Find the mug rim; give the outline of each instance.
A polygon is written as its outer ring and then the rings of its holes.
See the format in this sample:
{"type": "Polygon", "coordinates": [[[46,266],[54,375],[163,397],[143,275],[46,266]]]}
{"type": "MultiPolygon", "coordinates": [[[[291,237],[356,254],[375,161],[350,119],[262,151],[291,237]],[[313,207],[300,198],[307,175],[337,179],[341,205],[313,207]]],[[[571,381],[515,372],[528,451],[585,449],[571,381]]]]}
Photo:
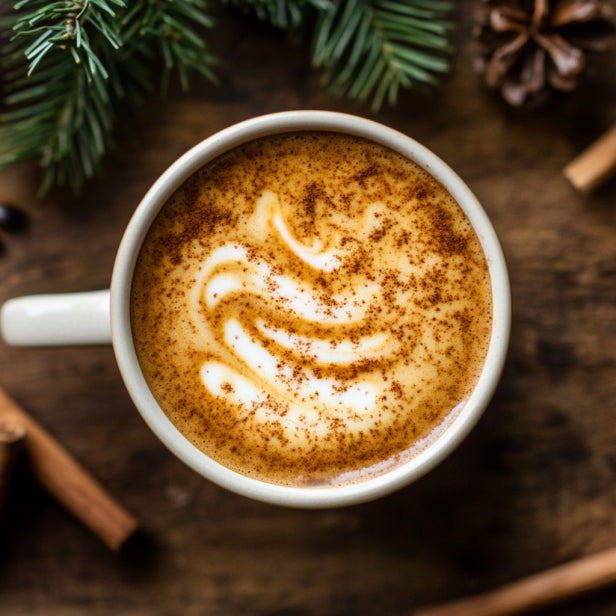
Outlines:
{"type": "Polygon", "coordinates": [[[502,373],[508,348],[511,320],[511,300],[508,274],[504,255],[494,228],[483,208],[468,186],[442,159],[409,136],[372,120],[341,112],[304,110],[271,113],[245,120],[215,133],[190,149],[166,169],[147,192],[133,214],[121,241],[114,265],[111,283],[111,327],[113,347],[124,383],[137,409],[146,423],[164,445],[188,466],[214,483],[231,491],[266,503],[301,508],[321,508],[345,506],[370,501],[394,492],[420,478],[446,458],[464,439],[479,420],[489,403],[502,373]],[[463,407],[433,442],[409,460],[369,480],[339,486],[293,487],[273,484],[243,475],[215,461],[197,448],[180,432],[162,410],[145,382],[134,347],[130,322],[130,293],[134,268],[141,245],[156,215],[183,181],[208,162],[243,143],[265,136],[303,130],[331,131],[363,137],[392,149],[417,163],[440,182],[459,204],[475,230],[487,260],[492,292],[492,329],[488,350],[478,382],[463,407]]]}

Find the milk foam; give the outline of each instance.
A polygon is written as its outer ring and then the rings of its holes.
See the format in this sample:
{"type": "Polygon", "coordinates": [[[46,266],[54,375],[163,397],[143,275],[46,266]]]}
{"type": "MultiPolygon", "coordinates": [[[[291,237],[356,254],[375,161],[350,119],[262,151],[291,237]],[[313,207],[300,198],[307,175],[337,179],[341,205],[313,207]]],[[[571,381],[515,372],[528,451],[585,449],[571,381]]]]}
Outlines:
{"type": "Polygon", "coordinates": [[[209,455],[237,471],[277,483],[297,485],[355,481],[399,463],[432,439],[460,411],[477,378],[487,349],[491,324],[491,297],[485,257],[467,218],[440,184],[408,160],[359,138],[308,132],[284,138],[263,138],[225,156],[194,176],[171,200],[152,227],[137,264],[133,285],[131,315],[138,356],[148,383],[164,411],[187,437],[209,455]]]}

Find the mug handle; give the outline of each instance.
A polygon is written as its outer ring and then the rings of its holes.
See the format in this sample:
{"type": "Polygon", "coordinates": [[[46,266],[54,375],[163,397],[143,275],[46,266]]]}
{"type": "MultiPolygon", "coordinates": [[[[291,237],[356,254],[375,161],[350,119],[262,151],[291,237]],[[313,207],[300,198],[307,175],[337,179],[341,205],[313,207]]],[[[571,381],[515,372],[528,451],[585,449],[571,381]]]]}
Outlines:
{"type": "Polygon", "coordinates": [[[43,294],[19,297],[6,301],[0,312],[0,330],[2,337],[7,344],[14,346],[42,346],[105,345],[111,343],[110,309],[110,290],[59,294],[43,294]]]}

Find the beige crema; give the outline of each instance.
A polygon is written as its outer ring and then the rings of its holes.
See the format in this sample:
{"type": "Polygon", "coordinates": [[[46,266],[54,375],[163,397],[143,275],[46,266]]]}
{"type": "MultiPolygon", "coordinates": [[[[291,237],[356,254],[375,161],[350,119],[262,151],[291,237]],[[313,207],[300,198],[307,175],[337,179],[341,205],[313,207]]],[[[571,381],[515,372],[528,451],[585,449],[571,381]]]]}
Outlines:
{"type": "Polygon", "coordinates": [[[413,162],[381,146],[359,138],[331,133],[300,132],[255,140],[216,159],[194,174],[165,205],[149,232],[138,259],[132,287],[131,320],[138,357],[149,386],[164,412],[188,440],[220,463],[240,473],[269,482],[292,486],[336,485],[365,480],[407,460],[437,436],[463,407],[481,372],[491,333],[492,308],[490,282],[485,256],[468,219],[442,185],[413,162]]]}

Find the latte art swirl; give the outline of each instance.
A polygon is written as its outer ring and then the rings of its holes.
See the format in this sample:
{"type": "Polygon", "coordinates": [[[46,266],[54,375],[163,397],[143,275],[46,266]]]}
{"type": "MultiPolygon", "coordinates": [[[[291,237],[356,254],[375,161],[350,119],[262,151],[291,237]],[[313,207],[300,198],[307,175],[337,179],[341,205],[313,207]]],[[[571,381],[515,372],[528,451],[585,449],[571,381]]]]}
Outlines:
{"type": "MultiPolygon", "coordinates": [[[[292,274],[285,273],[283,264],[270,263],[251,253],[247,247],[232,243],[217,248],[200,269],[193,291],[193,318],[206,340],[215,331],[222,335],[214,341],[220,350],[220,359],[204,363],[200,372],[203,383],[210,394],[247,413],[255,412],[255,421],[262,423],[276,421],[286,440],[304,445],[316,435],[323,435],[342,422],[350,433],[371,429],[379,419],[376,406],[386,387],[377,368],[400,346],[387,330],[361,335],[356,332],[370,330],[369,315],[383,300],[383,290],[380,285],[363,281],[343,294],[335,296],[326,295],[292,274]],[[248,312],[241,311],[247,297],[254,298],[262,309],[248,312]],[[355,377],[348,378],[345,373],[361,362],[368,366],[355,377]],[[261,313],[275,316],[275,320],[260,318],[261,313]]],[[[308,267],[323,276],[335,276],[349,256],[345,250],[325,249],[317,237],[309,247],[296,239],[281,215],[278,196],[267,191],[259,200],[249,227],[256,236],[253,240],[276,243],[302,267],[308,267]]]]}
{"type": "Polygon", "coordinates": [[[136,266],[131,305],[135,346],[149,386],[165,412],[186,437],[213,458],[239,472],[284,485],[329,484],[363,480],[409,458],[456,416],[476,383],[486,353],[491,324],[491,296],[485,256],[471,226],[457,204],[438,182],[407,159],[363,139],[324,133],[299,133],[257,140],[214,161],[192,177],[167,204],[150,230],[136,266]]]}

